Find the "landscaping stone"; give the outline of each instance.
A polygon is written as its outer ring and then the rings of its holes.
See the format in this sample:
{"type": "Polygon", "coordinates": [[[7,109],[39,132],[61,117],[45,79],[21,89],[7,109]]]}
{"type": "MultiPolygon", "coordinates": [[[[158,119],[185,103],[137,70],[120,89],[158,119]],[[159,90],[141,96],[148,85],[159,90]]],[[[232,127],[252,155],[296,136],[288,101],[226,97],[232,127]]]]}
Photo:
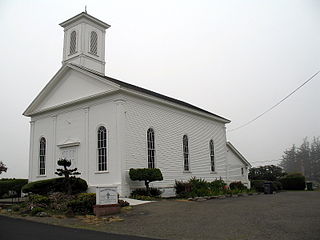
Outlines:
{"type": "Polygon", "coordinates": [[[219,194],[218,199],[225,199],[226,197],[224,195],[220,195],[219,194]]]}
{"type": "Polygon", "coordinates": [[[47,217],[50,215],[48,213],[44,212],[39,212],[35,215],[38,217],[47,217]]]}
{"type": "Polygon", "coordinates": [[[198,197],[196,201],[199,202],[205,201],[208,200],[204,197],[198,197]]]}

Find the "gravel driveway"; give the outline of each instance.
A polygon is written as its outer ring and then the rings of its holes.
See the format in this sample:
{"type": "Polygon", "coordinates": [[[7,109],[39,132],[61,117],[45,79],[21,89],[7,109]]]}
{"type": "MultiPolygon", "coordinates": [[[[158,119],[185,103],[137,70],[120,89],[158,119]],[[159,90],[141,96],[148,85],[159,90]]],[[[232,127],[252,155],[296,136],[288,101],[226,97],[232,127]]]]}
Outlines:
{"type": "Polygon", "coordinates": [[[297,191],[295,192],[284,192],[272,195],[259,195],[219,200],[210,200],[202,202],[187,202],[171,200],[164,200],[159,202],[136,206],[135,205],[134,209],[123,216],[126,221],[113,223],[106,226],[101,226],[99,230],[132,235],[136,235],[166,239],[205,239],[242,240],[247,239],[258,240],[262,239],[289,240],[320,240],[320,192],[309,192],[297,191]]]}

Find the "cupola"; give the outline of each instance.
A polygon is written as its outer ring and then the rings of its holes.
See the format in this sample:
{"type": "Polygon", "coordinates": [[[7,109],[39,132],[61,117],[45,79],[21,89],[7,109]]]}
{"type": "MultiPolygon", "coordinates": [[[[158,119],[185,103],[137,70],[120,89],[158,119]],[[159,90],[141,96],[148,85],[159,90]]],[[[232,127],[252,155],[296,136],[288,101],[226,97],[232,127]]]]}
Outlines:
{"type": "Polygon", "coordinates": [[[81,66],[94,70],[102,74],[105,74],[105,30],[111,26],[106,23],[90,15],[85,12],[83,12],[61,23],[60,26],[64,28],[64,38],[63,59],[62,64],[70,63],[74,63],[81,66]]]}

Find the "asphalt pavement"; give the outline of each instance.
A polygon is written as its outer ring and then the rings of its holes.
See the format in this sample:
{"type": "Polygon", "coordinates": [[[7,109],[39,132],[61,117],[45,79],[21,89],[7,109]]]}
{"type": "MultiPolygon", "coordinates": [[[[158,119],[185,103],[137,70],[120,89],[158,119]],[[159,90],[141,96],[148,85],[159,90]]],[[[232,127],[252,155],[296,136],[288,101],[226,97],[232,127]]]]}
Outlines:
{"type": "Polygon", "coordinates": [[[55,240],[59,239],[64,240],[127,240],[152,240],[152,238],[148,238],[133,236],[123,235],[108,233],[79,229],[62,227],[53,225],[51,225],[18,219],[0,216],[0,239],[4,240],[55,240]]]}

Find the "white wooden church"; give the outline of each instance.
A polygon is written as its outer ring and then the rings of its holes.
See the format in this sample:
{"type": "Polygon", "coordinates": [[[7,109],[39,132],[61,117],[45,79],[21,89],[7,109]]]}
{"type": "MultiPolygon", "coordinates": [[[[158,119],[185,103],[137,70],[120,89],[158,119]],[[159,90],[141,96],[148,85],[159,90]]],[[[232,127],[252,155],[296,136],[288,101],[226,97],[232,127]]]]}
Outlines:
{"type": "Polygon", "coordinates": [[[78,168],[81,173],[80,177],[86,180],[89,186],[89,190],[94,192],[96,186],[116,186],[121,197],[129,196],[132,189],[143,186],[143,183],[131,181],[128,173],[130,168],[158,168],[162,171],[164,180],[160,182],[153,182],[153,186],[161,188],[166,196],[174,194],[173,186],[176,180],[187,180],[194,176],[210,181],[221,177],[228,183],[235,181],[241,181],[248,185],[248,169],[251,165],[236,149],[232,144],[226,141],[226,124],[231,122],[227,119],[187,103],[128,83],[105,76],[105,31],[111,26],[87,13],[83,12],[59,24],[64,28],[64,41],[62,66],[45,87],[28,107],[23,114],[31,118],[30,129],[29,182],[57,177],[54,173],[57,167],[57,160],[63,157],[71,160],[73,166],[78,168]]]}

